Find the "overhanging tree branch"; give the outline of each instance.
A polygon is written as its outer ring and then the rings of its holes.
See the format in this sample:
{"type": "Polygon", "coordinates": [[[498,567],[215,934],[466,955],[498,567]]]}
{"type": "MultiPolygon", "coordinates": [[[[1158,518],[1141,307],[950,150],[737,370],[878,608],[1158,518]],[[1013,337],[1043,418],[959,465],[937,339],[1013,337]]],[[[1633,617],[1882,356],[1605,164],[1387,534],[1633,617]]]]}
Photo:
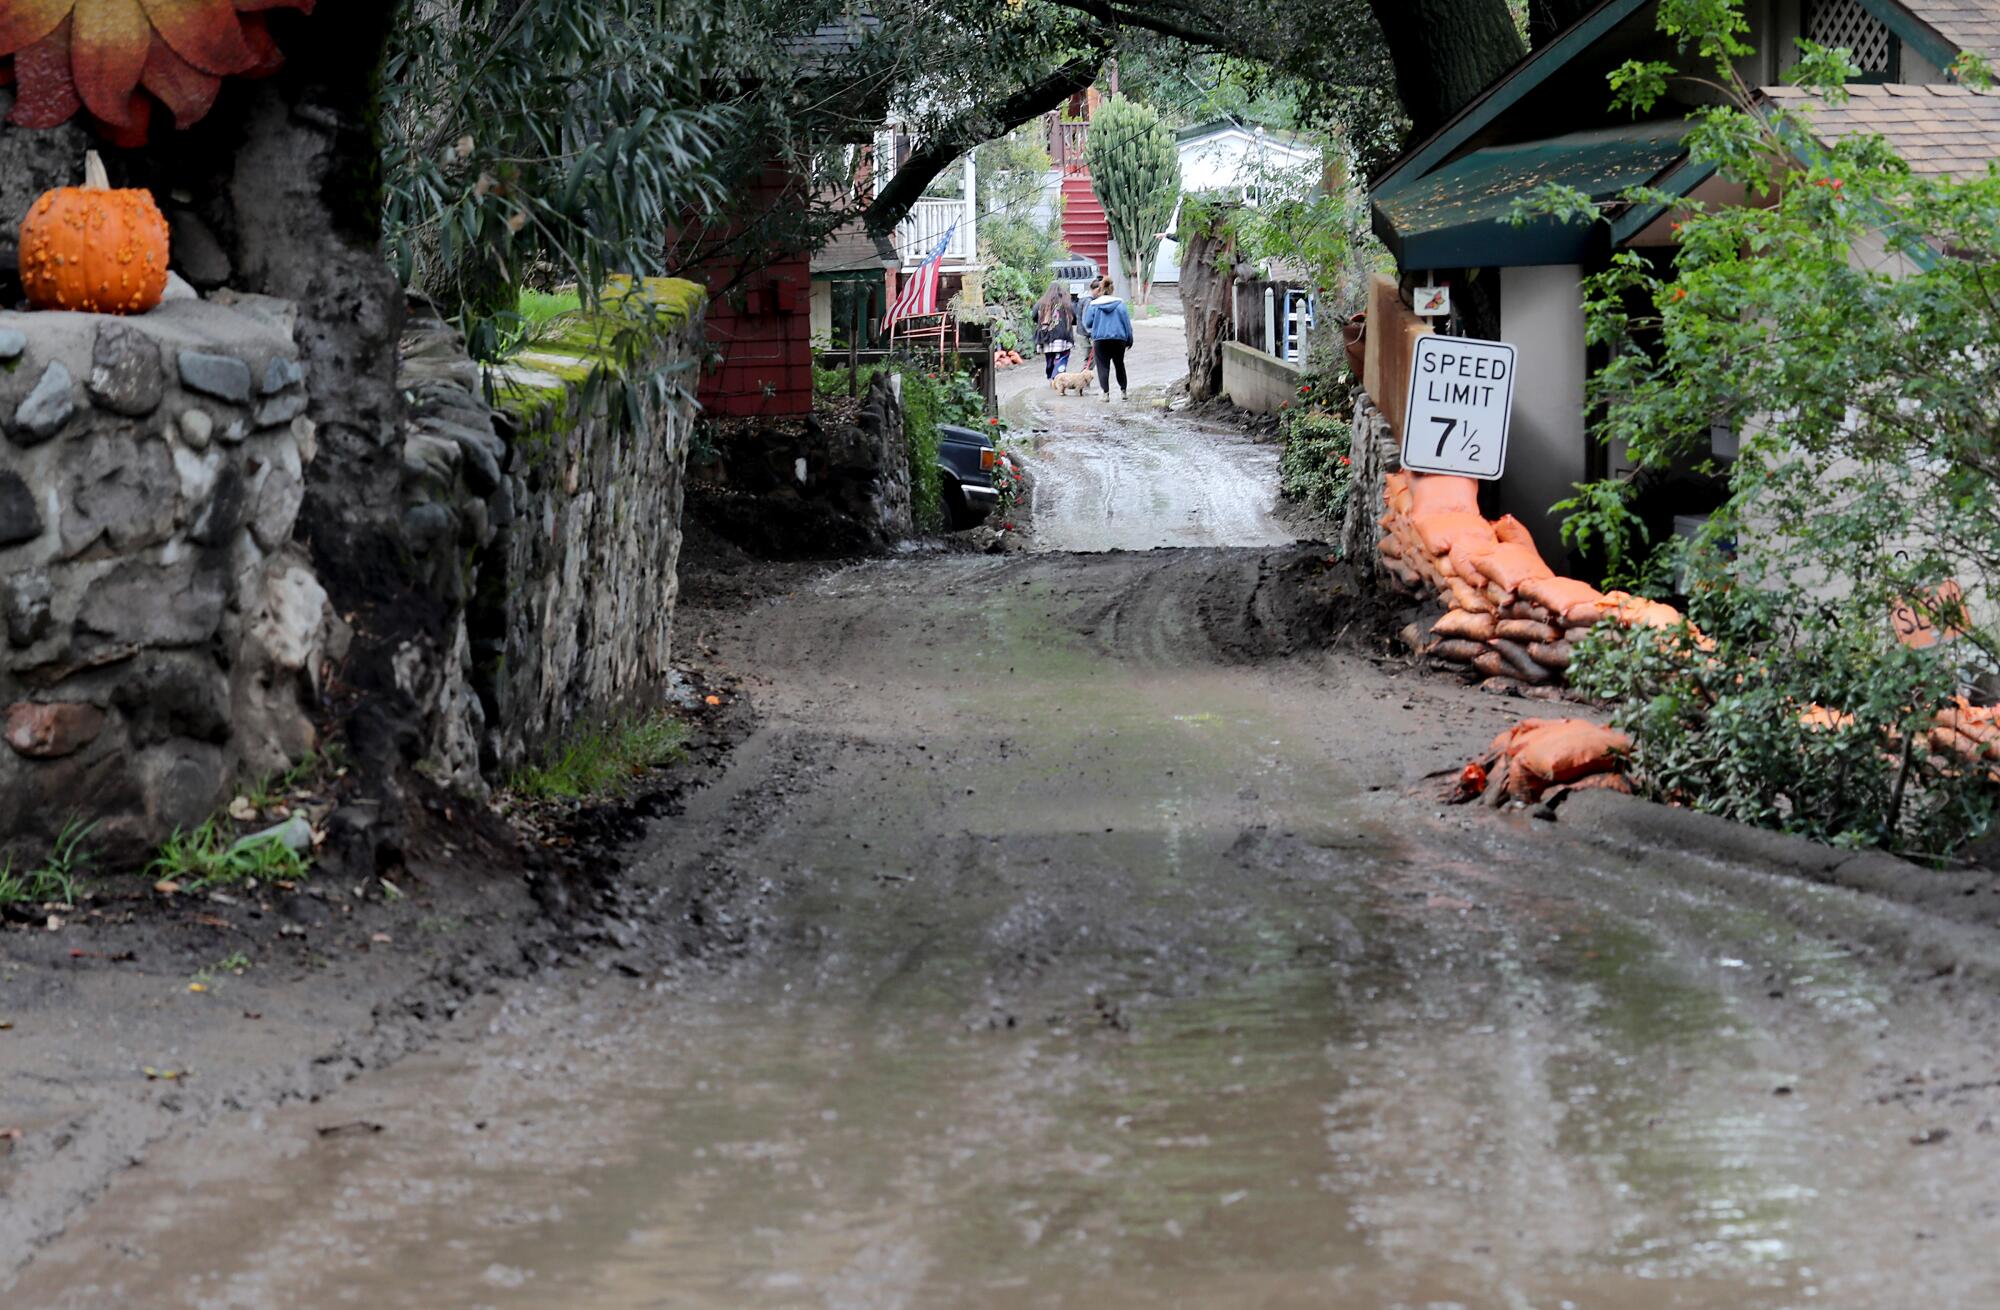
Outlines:
{"type": "Polygon", "coordinates": [[[1090,50],[1066,62],[1043,79],[995,103],[977,106],[942,127],[914,151],[862,214],[870,234],[887,234],[910,210],[936,176],[968,150],[1056,108],[1091,85],[1112,48],[1108,35],[1090,50]]]}

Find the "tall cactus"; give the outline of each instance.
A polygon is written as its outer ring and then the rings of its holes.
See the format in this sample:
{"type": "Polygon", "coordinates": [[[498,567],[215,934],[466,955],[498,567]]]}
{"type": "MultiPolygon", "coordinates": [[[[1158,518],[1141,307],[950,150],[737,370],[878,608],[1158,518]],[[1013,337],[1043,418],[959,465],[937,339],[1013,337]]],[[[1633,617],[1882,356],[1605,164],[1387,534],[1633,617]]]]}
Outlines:
{"type": "Polygon", "coordinates": [[[1126,97],[1102,101],[1091,118],[1086,158],[1094,191],[1103,209],[1137,299],[1143,302],[1150,290],[1152,269],[1163,229],[1171,219],[1180,193],[1181,177],[1175,138],[1153,109],[1126,97]]]}

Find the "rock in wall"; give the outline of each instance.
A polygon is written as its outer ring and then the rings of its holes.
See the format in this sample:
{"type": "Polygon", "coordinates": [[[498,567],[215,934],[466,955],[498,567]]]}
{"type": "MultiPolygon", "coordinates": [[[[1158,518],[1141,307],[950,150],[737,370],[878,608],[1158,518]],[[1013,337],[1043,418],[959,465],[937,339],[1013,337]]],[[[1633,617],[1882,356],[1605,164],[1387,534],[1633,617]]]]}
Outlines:
{"type": "Polygon", "coordinates": [[[238,774],[283,770],[315,747],[314,717],[328,661],[341,655],[347,634],[293,534],[318,441],[291,332],[292,306],[262,297],[235,297],[229,305],[179,298],[133,318],[71,313],[0,314],[0,608],[7,628],[0,656],[0,708],[7,745],[0,749],[0,845],[33,853],[73,817],[100,822],[94,842],[112,858],[135,855],[175,827],[193,826],[224,802],[238,774]]]}
{"type": "Polygon", "coordinates": [[[1380,520],[1386,510],[1385,478],[1400,469],[1400,453],[1393,431],[1366,391],[1356,387],[1350,451],[1353,485],[1340,535],[1341,557],[1375,571],[1381,570],[1376,544],[1380,534],[1380,520]]]}

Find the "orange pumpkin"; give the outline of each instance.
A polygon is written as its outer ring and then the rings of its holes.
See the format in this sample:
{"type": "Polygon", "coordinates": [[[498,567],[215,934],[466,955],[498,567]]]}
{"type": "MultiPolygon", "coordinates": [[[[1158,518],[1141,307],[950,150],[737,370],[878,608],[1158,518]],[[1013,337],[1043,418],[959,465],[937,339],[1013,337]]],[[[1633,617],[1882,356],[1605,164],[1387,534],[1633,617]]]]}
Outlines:
{"type": "Polygon", "coordinates": [[[169,227],[150,193],[142,189],[111,189],[101,161],[93,151],[87,155],[85,185],[47,191],[33,203],[19,230],[20,277],[28,299],[36,308],[123,314],[144,313],[160,303],[168,281],[169,227]]]}

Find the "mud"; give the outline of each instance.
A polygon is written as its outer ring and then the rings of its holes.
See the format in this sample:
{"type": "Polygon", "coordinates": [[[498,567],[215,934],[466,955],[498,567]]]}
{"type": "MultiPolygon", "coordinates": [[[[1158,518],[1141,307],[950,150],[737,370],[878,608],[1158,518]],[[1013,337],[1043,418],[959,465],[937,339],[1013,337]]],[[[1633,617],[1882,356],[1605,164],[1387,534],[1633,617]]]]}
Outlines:
{"type": "Polygon", "coordinates": [[[1863,949],[1869,910],[1849,900],[1715,890],[1666,853],[1621,856],[1535,821],[1440,811],[1422,801],[1422,778],[1498,728],[1508,704],[1346,651],[1277,654],[1250,599],[1305,550],[892,560],[835,572],[743,608],[688,615],[688,631],[743,677],[760,719],[720,780],[654,828],[627,881],[638,939],[597,955],[595,970],[515,986],[444,1027],[438,1044],[315,1103],[229,1116],[159,1146],[18,1276],[7,1302],[38,1306],[1072,1306],[1983,1306],[2000,1293],[1989,1252],[2000,1223],[2000,1087],[1991,999],[1863,949]]]}

